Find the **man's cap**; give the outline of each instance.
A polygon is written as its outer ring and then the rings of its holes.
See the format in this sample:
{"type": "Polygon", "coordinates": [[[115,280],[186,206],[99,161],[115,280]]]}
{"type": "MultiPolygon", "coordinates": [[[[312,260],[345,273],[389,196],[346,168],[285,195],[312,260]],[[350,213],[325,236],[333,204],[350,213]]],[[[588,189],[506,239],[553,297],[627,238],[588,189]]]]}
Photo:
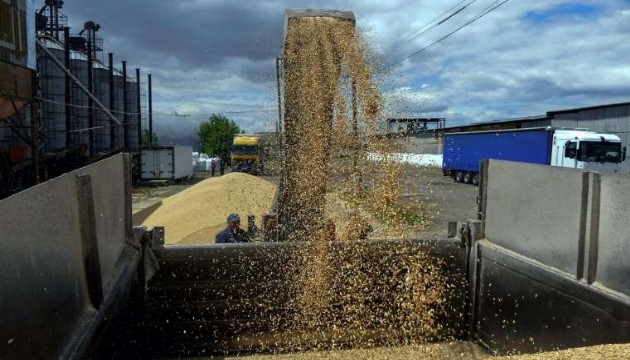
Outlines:
{"type": "Polygon", "coordinates": [[[227,219],[228,222],[232,223],[236,222],[240,222],[240,216],[236,213],[230,213],[227,219]]]}

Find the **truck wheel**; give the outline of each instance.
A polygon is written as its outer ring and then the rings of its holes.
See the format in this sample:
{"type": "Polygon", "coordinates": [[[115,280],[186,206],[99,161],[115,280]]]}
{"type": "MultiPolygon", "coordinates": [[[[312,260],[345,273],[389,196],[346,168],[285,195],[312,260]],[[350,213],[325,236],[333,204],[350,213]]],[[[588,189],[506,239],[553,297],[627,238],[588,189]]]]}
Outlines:
{"type": "Polygon", "coordinates": [[[461,183],[463,182],[464,175],[462,171],[456,171],[455,174],[454,178],[456,182],[461,183]]]}
{"type": "Polygon", "coordinates": [[[472,177],[472,184],[476,186],[480,185],[479,184],[479,173],[475,172],[473,176],[472,177]]]}
{"type": "Polygon", "coordinates": [[[463,183],[470,184],[472,181],[472,176],[471,172],[465,172],[463,176],[463,183]]]}

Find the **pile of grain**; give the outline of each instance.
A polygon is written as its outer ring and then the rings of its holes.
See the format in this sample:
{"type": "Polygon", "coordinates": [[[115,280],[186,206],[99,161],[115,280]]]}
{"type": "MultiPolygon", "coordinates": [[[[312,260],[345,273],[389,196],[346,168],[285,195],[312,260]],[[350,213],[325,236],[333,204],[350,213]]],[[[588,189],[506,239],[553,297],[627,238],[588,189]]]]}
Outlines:
{"type": "Polygon", "coordinates": [[[243,227],[247,226],[247,215],[255,215],[259,227],[262,214],[270,212],[276,189],[275,185],[261,178],[241,173],[231,173],[224,176],[207,179],[183,191],[164,200],[161,206],[144,221],[143,226],[165,226],[166,244],[190,244],[213,243],[217,233],[225,227],[228,214],[235,212],[240,214],[243,227]]]}
{"type": "Polygon", "coordinates": [[[388,347],[368,349],[358,349],[314,352],[316,351],[293,354],[267,356],[262,355],[247,357],[238,356],[239,358],[250,359],[358,359],[426,359],[432,360],[449,359],[493,359],[532,360],[536,359],[547,360],[597,360],[601,359],[620,360],[630,358],[630,344],[623,344],[603,345],[524,355],[501,357],[493,357],[478,346],[470,342],[452,342],[450,343],[438,343],[398,347],[388,347]]]}
{"type": "Polygon", "coordinates": [[[611,344],[569,349],[563,350],[546,352],[534,354],[502,357],[505,359],[520,360],[532,360],[536,359],[547,360],[567,360],[571,359],[588,360],[597,360],[601,359],[614,360],[630,359],[630,343],[625,344],[611,344]]]}

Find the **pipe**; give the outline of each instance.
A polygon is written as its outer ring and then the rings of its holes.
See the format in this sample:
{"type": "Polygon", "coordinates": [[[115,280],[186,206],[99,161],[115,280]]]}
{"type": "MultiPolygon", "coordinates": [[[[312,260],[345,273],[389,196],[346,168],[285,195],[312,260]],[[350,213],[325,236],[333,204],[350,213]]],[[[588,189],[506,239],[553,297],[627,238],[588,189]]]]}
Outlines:
{"type": "MultiPolygon", "coordinates": [[[[73,113],[70,82],[71,80],[67,72],[64,79],[65,97],[65,113],[66,135],[66,147],[72,146],[73,142],[73,137],[72,135],[73,125],[72,121],[73,113]]],[[[70,70],[70,57],[69,34],[69,27],[64,27],[64,50],[65,68],[70,70]]]]}
{"type": "MultiPolygon", "coordinates": [[[[33,101],[30,108],[31,112],[31,134],[32,148],[31,146],[34,168],[33,173],[34,177],[33,180],[35,185],[40,184],[40,158],[39,135],[39,118],[38,103],[35,101],[33,101]]],[[[39,89],[37,82],[37,76],[35,72],[32,72],[32,89],[39,89]]],[[[53,59],[58,60],[51,54],[48,55],[53,59]]],[[[38,92],[41,90],[37,90],[38,92]]],[[[40,95],[39,93],[36,95],[40,95]]]]}
{"type": "MultiPolygon", "coordinates": [[[[38,38],[36,41],[37,46],[48,55],[49,55],[51,59],[64,73],[70,77],[70,78],[88,97],[91,100],[113,121],[119,125],[123,124],[95,97],[91,91],[87,88],[67,69],[64,66],[54,55],[38,38]]],[[[91,71],[88,66],[89,75],[91,75],[91,71]]],[[[90,45],[90,42],[87,43],[90,45]]],[[[87,79],[90,80],[90,78],[87,79]]]]}
{"type": "MultiPolygon", "coordinates": [[[[93,61],[92,50],[93,44],[91,40],[87,40],[87,52],[88,50],[87,58],[88,56],[87,63],[88,89],[89,93],[93,94],[94,90],[93,85],[93,61]]],[[[94,112],[93,101],[95,100],[88,96],[88,127],[92,128],[95,126],[94,119],[94,112]]],[[[95,151],[95,133],[90,131],[89,135],[89,139],[90,155],[94,155],[95,151]]]]}
{"type": "Polygon", "coordinates": [[[136,67],[136,90],[137,110],[137,114],[138,128],[137,132],[138,140],[138,148],[142,147],[142,128],[141,105],[141,84],[140,69],[136,67]]]}
{"type": "MultiPolygon", "coordinates": [[[[113,111],[115,107],[115,85],[114,76],[113,57],[113,53],[108,53],[109,77],[109,105],[110,111],[113,111]]],[[[116,140],[117,131],[118,129],[114,123],[110,121],[110,149],[113,149],[117,147],[116,140]]]]}
{"type": "Polygon", "coordinates": [[[153,129],[152,108],[152,74],[148,73],[148,103],[149,125],[149,146],[152,147],[153,145],[153,129]]]}
{"type": "Polygon", "coordinates": [[[128,116],[127,111],[128,113],[127,99],[128,95],[127,82],[127,66],[126,61],[122,61],[122,76],[123,80],[122,84],[123,88],[122,87],[123,95],[123,145],[125,150],[128,151],[129,147],[129,142],[128,116]]]}

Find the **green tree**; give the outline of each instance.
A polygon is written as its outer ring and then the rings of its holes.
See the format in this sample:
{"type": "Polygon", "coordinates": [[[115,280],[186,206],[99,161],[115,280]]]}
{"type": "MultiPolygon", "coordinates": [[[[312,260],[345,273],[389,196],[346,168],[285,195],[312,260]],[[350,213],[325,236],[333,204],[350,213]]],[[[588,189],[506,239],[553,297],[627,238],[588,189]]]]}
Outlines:
{"type": "Polygon", "coordinates": [[[159,141],[157,136],[154,131],[153,134],[152,139],[151,139],[150,138],[148,129],[144,129],[142,135],[142,144],[143,146],[154,145],[154,146],[159,145],[159,141]],[[152,140],[151,143],[149,141],[152,140]]]}
{"type": "Polygon", "coordinates": [[[212,114],[208,120],[204,121],[200,124],[198,133],[201,143],[201,147],[203,152],[211,156],[214,155],[221,157],[221,159],[228,159],[230,152],[230,148],[234,135],[241,133],[241,129],[235,122],[220,114],[212,114]]]}

